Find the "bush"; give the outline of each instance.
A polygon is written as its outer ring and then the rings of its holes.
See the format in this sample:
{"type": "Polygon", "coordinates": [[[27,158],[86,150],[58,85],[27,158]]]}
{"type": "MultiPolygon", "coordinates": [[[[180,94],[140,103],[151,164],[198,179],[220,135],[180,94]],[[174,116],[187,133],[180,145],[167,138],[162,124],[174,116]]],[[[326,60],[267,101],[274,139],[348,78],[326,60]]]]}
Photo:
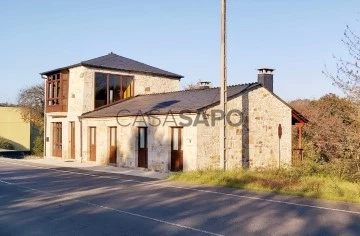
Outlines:
{"type": "Polygon", "coordinates": [[[189,182],[200,184],[206,184],[236,188],[247,189],[293,195],[343,201],[355,202],[360,203],[360,159],[344,160],[340,160],[329,162],[319,162],[307,159],[299,165],[287,168],[275,169],[238,169],[225,171],[219,170],[203,170],[197,171],[181,172],[174,174],[169,177],[170,180],[189,182]]]}
{"type": "Polygon", "coordinates": [[[44,146],[44,141],[42,136],[39,136],[35,138],[33,143],[34,145],[33,144],[32,154],[38,156],[43,156],[44,146]]]}
{"type": "Polygon", "coordinates": [[[15,149],[12,143],[8,140],[4,138],[0,137],[0,149],[15,150],[15,149]]]}
{"type": "Polygon", "coordinates": [[[352,182],[360,182],[360,159],[334,159],[329,162],[318,161],[306,160],[298,166],[291,168],[291,170],[299,172],[303,176],[308,176],[331,177],[335,177],[344,180],[352,182]]]}

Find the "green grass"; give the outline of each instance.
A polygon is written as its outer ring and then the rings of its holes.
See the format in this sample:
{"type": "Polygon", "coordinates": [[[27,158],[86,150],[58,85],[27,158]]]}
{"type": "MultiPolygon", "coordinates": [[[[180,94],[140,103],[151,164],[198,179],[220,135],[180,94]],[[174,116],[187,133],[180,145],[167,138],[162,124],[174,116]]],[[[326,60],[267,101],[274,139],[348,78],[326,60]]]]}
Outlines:
{"type": "Polygon", "coordinates": [[[170,176],[169,179],[174,181],[187,182],[193,183],[227,187],[277,193],[282,194],[301,196],[307,197],[350,202],[356,203],[360,203],[360,182],[353,182],[334,176],[318,174],[307,174],[301,171],[301,169],[289,168],[290,169],[274,170],[245,170],[241,169],[228,171],[214,170],[182,172],[176,173],[170,176]]]}

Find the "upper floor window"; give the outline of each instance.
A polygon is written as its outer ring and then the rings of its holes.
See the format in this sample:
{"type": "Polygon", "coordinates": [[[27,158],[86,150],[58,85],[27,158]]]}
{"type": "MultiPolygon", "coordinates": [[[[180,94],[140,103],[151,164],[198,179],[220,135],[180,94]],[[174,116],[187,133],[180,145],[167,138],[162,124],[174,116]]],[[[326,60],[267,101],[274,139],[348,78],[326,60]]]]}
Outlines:
{"type": "Polygon", "coordinates": [[[112,103],[113,102],[133,96],[134,80],[132,76],[128,76],[113,74],[95,73],[95,108],[112,103]]]}
{"type": "Polygon", "coordinates": [[[59,112],[63,111],[67,111],[68,87],[68,82],[69,72],[66,70],[56,73],[52,74],[47,77],[46,86],[46,112],[52,112],[59,111],[59,112]]]}

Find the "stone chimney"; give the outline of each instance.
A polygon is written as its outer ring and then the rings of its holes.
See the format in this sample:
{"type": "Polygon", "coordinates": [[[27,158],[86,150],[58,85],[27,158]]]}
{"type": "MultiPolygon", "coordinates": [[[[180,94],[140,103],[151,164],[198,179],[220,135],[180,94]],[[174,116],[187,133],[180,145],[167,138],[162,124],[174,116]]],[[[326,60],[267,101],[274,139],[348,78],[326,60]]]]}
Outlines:
{"type": "Polygon", "coordinates": [[[259,68],[261,69],[257,69],[258,73],[258,83],[259,83],[264,87],[270,91],[273,92],[273,75],[274,69],[266,68],[259,68]]]}
{"type": "Polygon", "coordinates": [[[211,82],[207,81],[202,81],[198,82],[198,85],[199,89],[206,89],[211,88],[211,82]]]}

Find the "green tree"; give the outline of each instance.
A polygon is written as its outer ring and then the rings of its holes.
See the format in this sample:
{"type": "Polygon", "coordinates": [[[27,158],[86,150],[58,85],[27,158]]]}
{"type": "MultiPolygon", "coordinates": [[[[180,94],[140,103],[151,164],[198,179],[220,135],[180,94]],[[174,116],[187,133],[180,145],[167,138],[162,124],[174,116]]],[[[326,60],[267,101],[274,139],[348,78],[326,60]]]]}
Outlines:
{"type": "Polygon", "coordinates": [[[34,126],[38,132],[37,136],[34,138],[32,148],[33,153],[36,155],[42,156],[44,147],[43,142],[44,122],[44,118],[45,92],[43,84],[37,84],[39,85],[34,85],[20,91],[17,98],[18,105],[21,109],[21,114],[24,121],[29,122],[34,126]]]}
{"type": "Polygon", "coordinates": [[[319,99],[311,101],[309,100],[298,100],[291,103],[292,106],[303,114],[309,119],[309,123],[304,127],[304,135],[305,153],[316,155],[316,158],[322,158],[326,160],[334,159],[338,158],[353,159],[359,158],[360,138],[360,123],[357,117],[357,109],[353,101],[345,98],[341,98],[333,94],[327,94],[319,99]]]}
{"type": "Polygon", "coordinates": [[[40,132],[43,132],[44,122],[44,107],[45,101],[44,103],[45,95],[44,87],[41,83],[37,85],[34,85],[24,89],[20,90],[20,91],[17,97],[17,102],[19,107],[21,107],[21,111],[22,117],[25,121],[29,122],[35,126],[40,132]]]}

